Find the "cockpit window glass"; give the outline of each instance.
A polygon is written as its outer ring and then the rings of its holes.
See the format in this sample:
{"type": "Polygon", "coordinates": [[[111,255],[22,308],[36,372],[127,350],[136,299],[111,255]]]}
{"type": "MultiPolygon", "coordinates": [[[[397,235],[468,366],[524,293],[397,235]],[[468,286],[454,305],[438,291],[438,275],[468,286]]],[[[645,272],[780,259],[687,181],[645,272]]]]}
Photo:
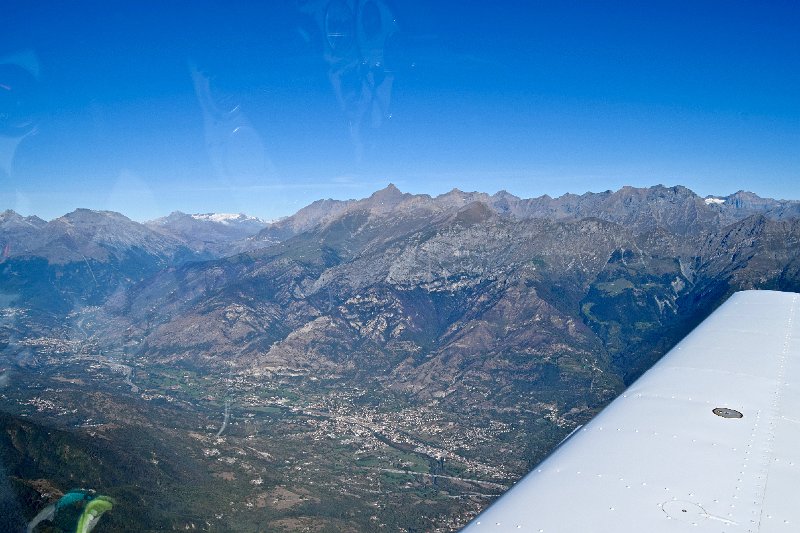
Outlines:
{"type": "Polygon", "coordinates": [[[800,192],[800,9],[790,3],[759,6],[726,2],[403,2],[392,0],[284,0],[269,2],[35,2],[7,0],[0,15],[0,514],[13,531],[273,530],[278,531],[456,531],[539,462],[574,428],[587,422],[734,289],[761,288],[798,291],[795,249],[800,192]]]}

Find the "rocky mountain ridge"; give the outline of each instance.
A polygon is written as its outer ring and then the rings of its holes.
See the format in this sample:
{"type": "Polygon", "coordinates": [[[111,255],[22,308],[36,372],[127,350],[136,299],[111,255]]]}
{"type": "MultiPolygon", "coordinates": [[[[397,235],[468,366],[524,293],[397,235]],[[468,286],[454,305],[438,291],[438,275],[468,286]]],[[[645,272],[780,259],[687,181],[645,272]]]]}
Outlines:
{"type": "MultiPolygon", "coordinates": [[[[702,199],[684,187],[625,188],[615,192],[522,200],[503,192],[492,195],[455,191],[436,197],[406,194],[391,186],[359,201],[320,201],[245,238],[210,221],[174,212],[161,228],[137,224],[116,213],[80,211],[48,223],[7,212],[0,216],[0,243],[14,251],[0,259],[0,368],[5,368],[2,401],[21,395],[14,412],[53,413],[48,424],[77,418],[79,432],[98,432],[118,450],[151,446],[138,437],[143,434],[161,446],[129,460],[199,472],[216,494],[235,489],[254,509],[235,511],[190,489],[179,497],[192,516],[233,516],[245,524],[262,523],[265,501],[252,483],[290,484],[316,504],[302,507],[304,520],[338,529],[369,527],[356,514],[343,519],[337,509],[345,507],[389,523],[412,524],[423,530],[453,530],[486,504],[486,488],[511,483],[540,459],[576,425],[584,423],[734,291],[753,288],[800,291],[800,220],[796,202],[766,200],[747,193],[702,199]],[[412,501],[431,506],[425,517],[393,515],[412,501]],[[403,488],[375,491],[376,482],[403,488]],[[452,486],[433,476],[446,471],[452,486]],[[376,507],[373,499],[394,503],[376,507]]],[[[64,479],[61,473],[28,472],[24,491],[34,496],[37,477],[64,479]]],[[[188,524],[165,512],[157,521],[186,528],[188,524]]],[[[285,509],[272,508],[271,517],[298,518],[285,509]]],[[[160,487],[136,497],[166,498],[160,487]]]]}
{"type": "Polygon", "coordinates": [[[279,241],[328,223],[349,212],[366,211],[376,216],[398,213],[421,215],[439,213],[461,208],[473,202],[481,202],[495,213],[508,215],[521,219],[540,218],[552,220],[576,220],[593,217],[634,227],[639,232],[661,227],[680,234],[696,234],[712,227],[720,227],[755,214],[761,214],[774,219],[800,214],[800,201],[766,199],[743,190],[724,197],[716,197],[721,201],[709,202],[683,186],[666,187],[659,185],[647,188],[624,187],[617,191],[607,191],[599,193],[567,194],[555,198],[545,195],[536,198],[522,199],[505,191],[498,192],[493,195],[479,192],[464,192],[457,189],[435,197],[424,194],[404,194],[392,184],[385,188],[362,200],[319,200],[300,210],[296,214],[271,224],[262,230],[255,238],[270,242],[279,241]]]}
{"type": "MultiPolygon", "coordinates": [[[[658,228],[637,234],[636,227],[590,218],[577,221],[519,220],[495,213],[483,202],[474,202],[449,215],[370,217],[369,212],[349,211],[340,218],[270,248],[159,275],[133,299],[125,300],[125,315],[136,316],[135,309],[158,298],[157,294],[184,294],[157,307],[166,311],[160,317],[150,316],[147,329],[135,331],[146,339],[142,349],[179,358],[233,360],[248,359],[247,368],[338,368],[343,350],[352,369],[388,368],[412,390],[429,394],[446,391],[450,385],[431,386],[431,378],[420,375],[427,368],[452,369],[451,353],[462,359],[474,351],[484,365],[501,352],[555,351],[532,342],[525,317],[530,306],[545,308],[552,324],[571,324],[565,334],[536,323],[539,341],[572,348],[583,343],[584,351],[625,362],[628,352],[643,353],[637,343],[666,327],[679,327],[707,292],[715,296],[702,304],[710,310],[724,294],[739,288],[796,286],[798,226],[797,220],[772,220],[760,214],[687,241],[685,235],[658,228]],[[612,324],[600,314],[599,308],[615,309],[612,324]],[[384,360],[391,353],[405,354],[405,358],[384,360]],[[636,319],[643,312],[648,320],[636,319]]],[[[623,375],[654,361],[652,353],[639,362],[624,371],[623,375]]],[[[453,374],[463,381],[465,373],[453,374]]]]}

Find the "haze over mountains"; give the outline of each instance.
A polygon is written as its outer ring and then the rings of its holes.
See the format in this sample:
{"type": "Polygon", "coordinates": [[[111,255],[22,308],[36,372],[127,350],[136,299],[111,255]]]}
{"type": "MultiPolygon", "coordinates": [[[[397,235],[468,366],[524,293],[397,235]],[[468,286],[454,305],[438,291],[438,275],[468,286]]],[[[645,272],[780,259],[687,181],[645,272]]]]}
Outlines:
{"type": "MultiPolygon", "coordinates": [[[[701,198],[682,186],[668,188],[661,186],[646,188],[625,187],[615,192],[567,194],[554,199],[546,195],[530,199],[521,199],[504,191],[491,195],[478,192],[463,192],[456,189],[436,197],[403,193],[392,184],[363,200],[318,200],[291,216],[272,222],[241,214],[187,214],[179,211],[142,224],[157,233],[176,238],[196,252],[203,252],[203,244],[230,243],[253,237],[255,241],[265,241],[269,244],[330,222],[347,213],[365,209],[375,216],[396,211],[408,214],[441,213],[475,202],[483,203],[494,213],[523,219],[540,218],[562,221],[593,217],[621,224],[634,224],[637,231],[659,227],[681,231],[702,231],[728,224],[752,215],[761,214],[771,219],[793,218],[800,214],[800,202],[762,198],[750,192],[741,191],[727,196],[701,198]]],[[[14,238],[22,241],[16,249],[6,252],[5,256],[45,253],[41,248],[48,246],[47,235],[57,238],[64,233],[80,234],[99,242],[114,236],[101,231],[115,229],[119,237],[128,232],[145,239],[138,224],[118,213],[79,209],[49,222],[34,216],[24,217],[11,210],[0,213],[0,226],[4,240],[9,245],[14,238]]],[[[134,247],[138,244],[131,240],[128,245],[134,247]]]]}
{"type": "MultiPolygon", "coordinates": [[[[221,398],[240,407],[231,429],[191,430],[201,436],[185,442],[177,433],[170,438],[191,450],[191,441],[225,454],[225,445],[247,451],[248,426],[264,406],[291,406],[293,416],[334,424],[292,445],[312,449],[321,473],[312,478],[264,463],[282,473],[270,482],[319,499],[344,483],[352,491],[346,504],[357,509],[375,492],[375,477],[350,479],[359,469],[386,468],[404,471],[421,457],[429,476],[450,472],[452,486],[414,479],[414,492],[389,491],[374,512],[379,522],[448,531],[489,503],[469,480],[508,484],[524,473],[575,425],[585,422],[734,290],[758,288],[800,291],[800,202],[761,198],[748,192],[703,199],[684,187],[624,188],[614,192],[521,199],[503,191],[493,195],[455,191],[436,197],[408,194],[391,185],[362,200],[320,200],[283,219],[270,223],[249,217],[175,214],[140,225],[117,213],[78,210],[49,222],[8,211],[0,215],[0,302],[4,312],[0,330],[0,364],[17,372],[67,377],[59,360],[99,353],[128,369],[125,409],[135,410],[157,395],[168,402],[165,413],[182,402],[200,418],[219,407],[221,398]],[[397,506],[412,501],[431,506],[423,518],[404,517],[397,506]],[[334,434],[342,450],[315,450],[313,442],[334,434]],[[228,431],[224,444],[213,440],[214,433],[228,431]],[[169,373],[197,378],[189,385],[169,373]]],[[[363,529],[370,514],[343,517],[313,504],[283,510],[265,504],[274,520],[307,519],[318,525],[363,529]]],[[[231,486],[247,494],[253,473],[236,461],[229,468],[231,486]]],[[[104,437],[116,443],[121,420],[104,437]]],[[[6,394],[17,413],[26,404],[6,394]]],[[[198,451],[198,464],[217,472],[198,451]]],[[[66,425],[52,415],[46,423],[66,425]]],[[[161,515],[153,523],[173,523],[161,515]]]]}
{"type": "MultiPolygon", "coordinates": [[[[752,215],[762,215],[775,221],[800,215],[800,202],[768,199],[743,191],[723,197],[701,198],[682,186],[669,188],[658,186],[645,189],[625,187],[615,192],[568,194],[555,198],[545,196],[529,199],[521,199],[504,191],[492,194],[454,190],[436,197],[403,193],[392,184],[363,200],[318,200],[289,217],[271,222],[242,214],[187,214],[176,211],[167,216],[144,223],[145,227],[162,235],[161,254],[168,248],[178,250],[182,245],[196,254],[221,256],[230,255],[244,248],[263,247],[331,222],[349,213],[365,210],[373,216],[384,216],[394,212],[410,216],[443,213],[476,202],[482,203],[493,213],[521,219],[545,219],[563,221],[596,218],[628,226],[640,233],[658,227],[680,234],[695,234],[724,226],[752,215]]],[[[138,224],[118,213],[80,209],[48,222],[34,216],[22,217],[10,209],[0,214],[5,257],[26,255],[57,258],[59,250],[74,258],[75,250],[65,250],[72,237],[113,248],[138,248],[151,253],[157,237],[150,235],[138,224]]]]}

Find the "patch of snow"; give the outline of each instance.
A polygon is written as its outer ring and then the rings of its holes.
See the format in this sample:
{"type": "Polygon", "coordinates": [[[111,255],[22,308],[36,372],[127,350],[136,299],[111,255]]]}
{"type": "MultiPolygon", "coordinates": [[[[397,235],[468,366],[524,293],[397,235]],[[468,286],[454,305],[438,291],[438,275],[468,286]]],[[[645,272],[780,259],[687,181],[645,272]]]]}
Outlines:
{"type": "Polygon", "coordinates": [[[229,225],[238,222],[252,221],[253,222],[265,223],[266,222],[256,217],[250,216],[244,214],[216,213],[207,213],[205,214],[192,214],[191,217],[197,220],[214,222],[229,225]]]}
{"type": "Polygon", "coordinates": [[[725,203],[725,199],[721,198],[709,197],[704,199],[704,201],[706,205],[715,204],[723,204],[725,203]]]}

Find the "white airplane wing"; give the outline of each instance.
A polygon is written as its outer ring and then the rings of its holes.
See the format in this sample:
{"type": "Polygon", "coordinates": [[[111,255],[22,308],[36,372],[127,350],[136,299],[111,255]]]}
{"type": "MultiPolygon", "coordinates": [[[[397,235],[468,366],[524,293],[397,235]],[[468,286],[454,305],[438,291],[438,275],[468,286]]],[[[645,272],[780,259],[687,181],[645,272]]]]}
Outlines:
{"type": "Polygon", "coordinates": [[[509,531],[556,532],[778,532],[800,532],[800,294],[765,291],[748,291],[735,294],[589,423],[576,432],[537,467],[462,530],[469,533],[509,531]]]}

